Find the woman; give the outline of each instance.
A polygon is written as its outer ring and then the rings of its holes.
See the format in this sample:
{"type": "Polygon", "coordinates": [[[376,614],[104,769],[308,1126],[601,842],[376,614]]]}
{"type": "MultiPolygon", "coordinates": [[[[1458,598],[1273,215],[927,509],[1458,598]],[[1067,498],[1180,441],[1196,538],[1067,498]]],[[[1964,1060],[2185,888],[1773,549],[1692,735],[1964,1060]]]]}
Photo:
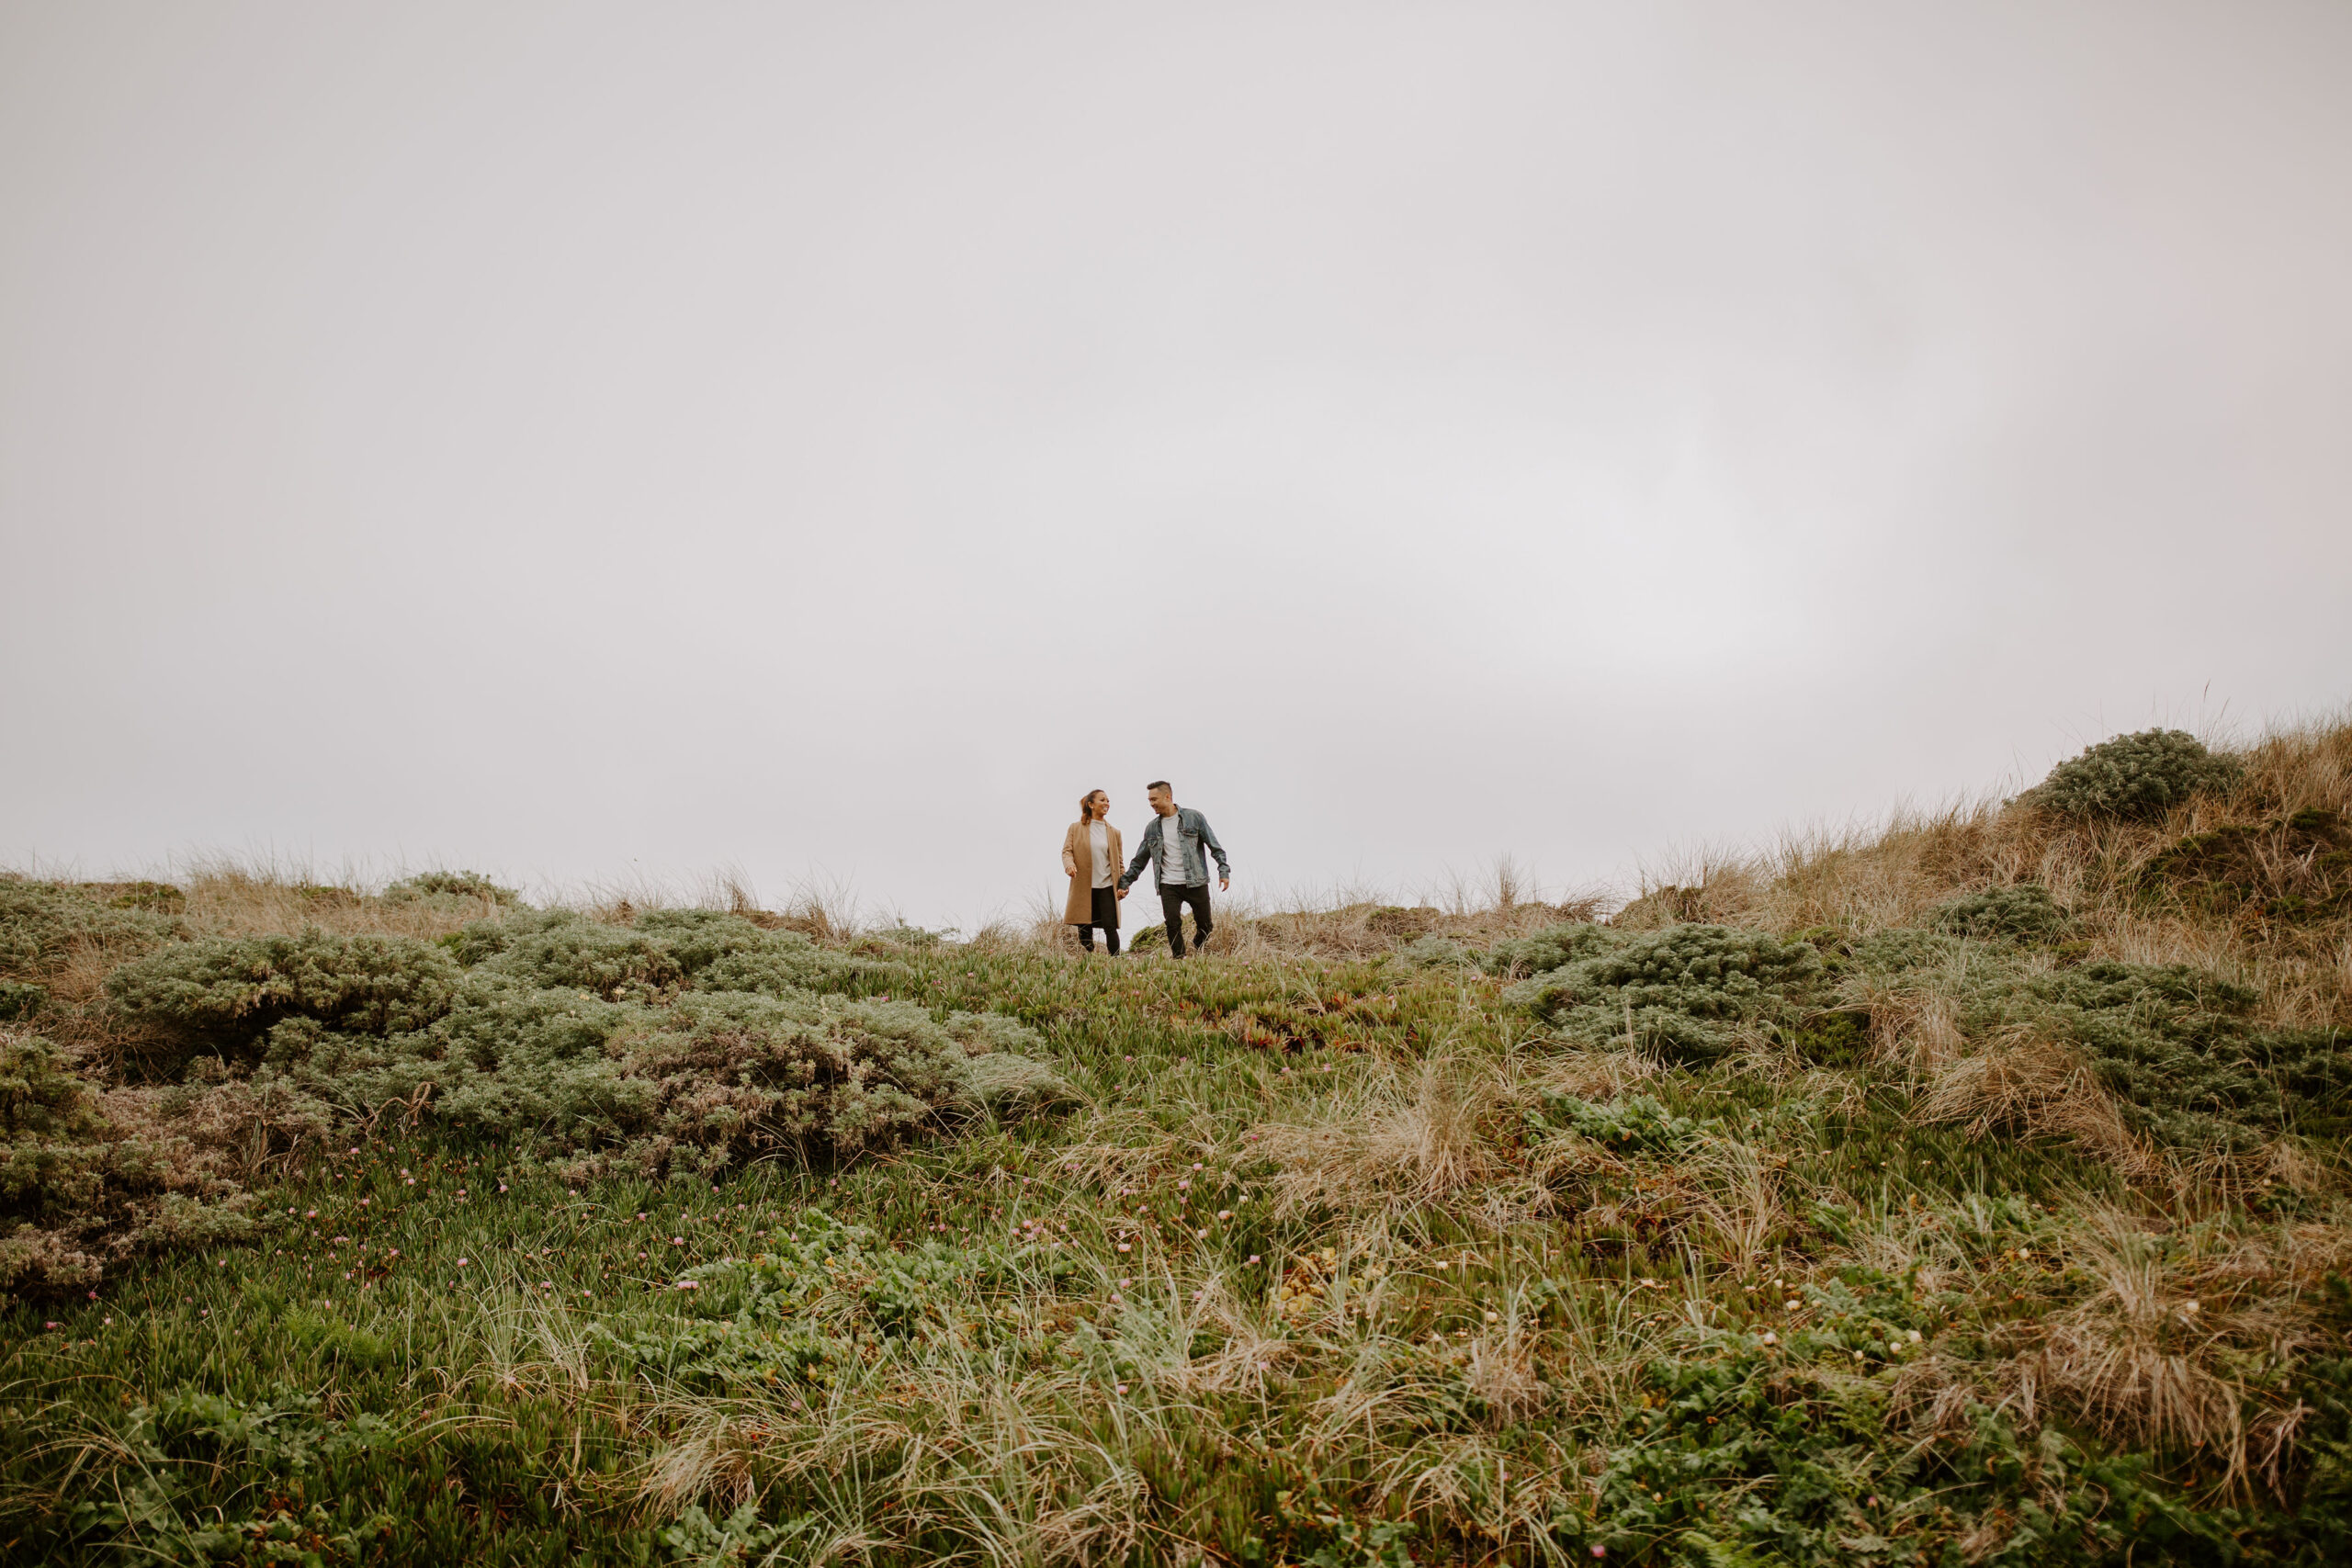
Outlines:
{"type": "Polygon", "coordinates": [[[1122,863],[1122,843],[1119,832],[1106,821],[1110,797],[1100,788],[1080,798],[1080,818],[1068,829],[1061,862],[1070,879],[1064,922],[1077,927],[1080,945],[1089,953],[1094,951],[1094,929],[1103,930],[1109,954],[1115,958],[1120,953],[1116,878],[1122,863]]]}

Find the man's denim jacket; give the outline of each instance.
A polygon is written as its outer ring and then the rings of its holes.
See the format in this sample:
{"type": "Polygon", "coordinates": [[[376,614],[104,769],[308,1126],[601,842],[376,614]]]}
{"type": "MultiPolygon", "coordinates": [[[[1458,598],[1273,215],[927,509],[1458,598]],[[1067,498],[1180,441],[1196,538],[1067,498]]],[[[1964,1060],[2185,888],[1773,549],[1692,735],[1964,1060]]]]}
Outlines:
{"type": "Polygon", "coordinates": [[[1158,858],[1164,828],[1170,818],[1155,814],[1140,838],[1138,850],[1118,885],[1123,889],[1138,879],[1147,863],[1155,866],[1155,886],[1204,886],[1208,877],[1202,852],[1204,844],[1216,862],[1220,880],[1229,880],[1230,871],[1227,855],[1203,813],[1193,808],[1180,807],[1175,817],[1182,873],[1181,881],[1164,884],[1157,874],[1158,858]]]}

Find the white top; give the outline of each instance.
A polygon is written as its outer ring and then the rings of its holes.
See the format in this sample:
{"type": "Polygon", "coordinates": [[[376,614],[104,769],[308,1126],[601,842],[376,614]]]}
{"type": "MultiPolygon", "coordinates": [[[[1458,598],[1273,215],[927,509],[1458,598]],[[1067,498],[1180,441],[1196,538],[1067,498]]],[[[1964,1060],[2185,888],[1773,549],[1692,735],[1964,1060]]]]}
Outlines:
{"type": "Polygon", "coordinates": [[[1159,880],[1172,886],[1185,885],[1184,859],[1182,852],[1180,829],[1181,813],[1171,813],[1160,819],[1162,834],[1159,852],[1159,880]]]}
{"type": "Polygon", "coordinates": [[[1092,872],[1092,886],[1098,889],[1112,886],[1117,868],[1112,863],[1107,822],[1098,818],[1090,823],[1088,831],[1091,855],[1092,872]]]}

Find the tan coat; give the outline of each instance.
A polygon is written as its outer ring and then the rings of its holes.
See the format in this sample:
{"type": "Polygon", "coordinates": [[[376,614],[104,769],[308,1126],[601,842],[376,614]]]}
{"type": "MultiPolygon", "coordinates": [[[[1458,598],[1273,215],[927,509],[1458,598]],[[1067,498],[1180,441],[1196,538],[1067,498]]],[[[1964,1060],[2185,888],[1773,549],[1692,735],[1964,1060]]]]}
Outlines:
{"type": "MultiPolygon", "coordinates": [[[[1073,822],[1066,834],[1063,860],[1071,875],[1065,914],[1065,924],[1092,925],[1092,895],[1094,874],[1089,824],[1073,822]]],[[[1122,838],[1117,828],[1105,824],[1114,887],[1117,874],[1124,864],[1122,838]]],[[[1117,925],[1117,900],[1113,905],[1114,927],[1117,925]]]]}

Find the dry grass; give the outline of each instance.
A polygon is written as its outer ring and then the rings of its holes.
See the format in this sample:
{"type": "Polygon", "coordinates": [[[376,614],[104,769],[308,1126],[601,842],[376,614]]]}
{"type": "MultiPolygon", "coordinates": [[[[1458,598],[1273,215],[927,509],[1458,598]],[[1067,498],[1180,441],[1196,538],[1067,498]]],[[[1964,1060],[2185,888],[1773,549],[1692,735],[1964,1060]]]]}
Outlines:
{"type": "Polygon", "coordinates": [[[1767,1258],[1788,1221],[1774,1165],[1762,1151],[1744,1142],[1712,1145],[1690,1163],[1689,1171],[1700,1189],[1688,1209],[1692,1240],[1723,1266],[1743,1275],[1753,1270],[1767,1258]]]}
{"type": "Polygon", "coordinates": [[[1970,1138],[1984,1138],[1996,1133],[2067,1140],[2108,1161],[2130,1180],[2147,1180],[2165,1170],[2164,1159],[2127,1129],[2120,1109],[2077,1051],[2020,1032],[1989,1042],[1936,1072],[1914,1109],[1914,1116],[1924,1124],[1957,1124],[1970,1138]]]}
{"type": "Polygon", "coordinates": [[[246,937],[314,927],[342,934],[402,936],[429,941],[498,913],[501,907],[489,897],[474,899],[388,900],[371,896],[347,882],[316,882],[306,872],[243,866],[225,860],[210,860],[194,865],[179,884],[187,898],[182,914],[193,933],[201,936],[246,937]]]}
{"type": "Polygon", "coordinates": [[[2067,1238],[2065,1260],[2094,1282],[2088,1296],[2047,1319],[2018,1329],[2024,1347],[1996,1372],[2004,1393],[2032,1420],[2037,1401],[2058,1401],[2067,1415],[2116,1444],[2206,1455],[2218,1466],[2221,1489],[2237,1494],[2257,1474],[2275,1488],[2302,1413],[2246,1381],[2249,1369],[2277,1365],[2303,1348],[2312,1332],[2313,1315],[2306,1303],[2329,1270],[2342,1267],[2348,1243],[2338,1226],[2311,1225],[2281,1234],[2249,1233],[2222,1222],[2187,1230],[2166,1242],[2150,1229],[2150,1219],[2086,1201],[2067,1238]]]}
{"type": "Polygon", "coordinates": [[[1272,1181],[1278,1216],[1285,1218],[1327,1210],[1407,1213],[1491,1180],[1502,1172],[1488,1125],[1508,1104],[1506,1089],[1493,1072],[1464,1059],[1438,1056],[1406,1069],[1389,1068],[1362,1079],[1321,1118],[1306,1124],[1270,1123],[1258,1129],[1265,1152],[1280,1168],[1272,1181]]]}

